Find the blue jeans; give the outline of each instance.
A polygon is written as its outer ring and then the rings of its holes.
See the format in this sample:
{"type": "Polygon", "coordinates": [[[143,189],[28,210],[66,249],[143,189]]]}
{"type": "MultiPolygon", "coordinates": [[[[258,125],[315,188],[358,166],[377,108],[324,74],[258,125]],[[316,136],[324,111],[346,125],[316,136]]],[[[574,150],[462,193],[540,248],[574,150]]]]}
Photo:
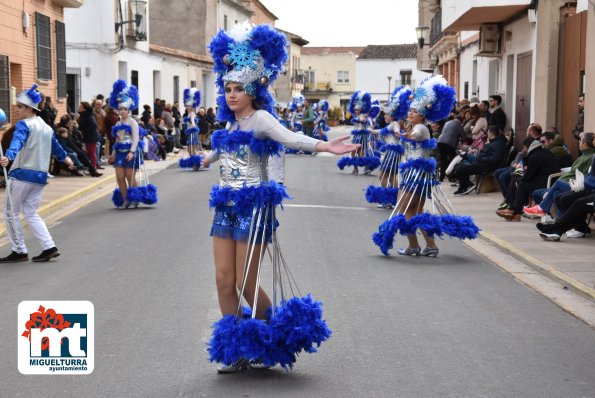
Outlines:
{"type": "Polygon", "coordinates": [[[554,204],[554,200],[556,196],[564,192],[568,192],[571,190],[570,186],[566,181],[558,180],[547,190],[547,194],[539,204],[540,208],[546,212],[550,213],[552,205],[554,204]]]}
{"type": "Polygon", "coordinates": [[[498,183],[502,193],[504,197],[506,197],[507,191],[509,185],[511,180],[511,176],[514,169],[513,167],[503,167],[505,168],[500,168],[494,171],[493,176],[498,183]]]}

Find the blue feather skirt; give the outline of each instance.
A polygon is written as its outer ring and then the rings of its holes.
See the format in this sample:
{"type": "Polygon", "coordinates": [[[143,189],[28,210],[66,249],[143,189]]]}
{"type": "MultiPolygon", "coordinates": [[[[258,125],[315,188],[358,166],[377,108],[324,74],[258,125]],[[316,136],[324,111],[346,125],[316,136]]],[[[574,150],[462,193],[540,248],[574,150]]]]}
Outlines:
{"type": "Polygon", "coordinates": [[[273,366],[277,364],[285,368],[292,368],[300,352],[315,353],[322,343],[330,338],[332,333],[323,318],[321,302],[315,301],[309,294],[303,297],[295,297],[282,301],[273,309],[269,309],[269,320],[251,318],[249,312],[245,310],[242,317],[231,315],[225,315],[212,326],[212,335],[207,345],[207,350],[211,361],[227,364],[232,364],[242,358],[250,360],[262,360],[266,365],[273,366]]]}
{"type": "Polygon", "coordinates": [[[404,150],[402,146],[398,144],[385,144],[380,148],[380,152],[384,154],[380,166],[380,174],[379,178],[381,182],[386,179],[385,186],[368,186],[365,194],[366,200],[370,203],[376,203],[384,205],[390,205],[394,206],[396,203],[399,189],[396,185],[398,175],[400,160],[404,152],[404,150]]]}
{"type": "Polygon", "coordinates": [[[475,239],[480,230],[470,216],[464,216],[456,214],[449,201],[441,188],[436,176],[436,161],[432,158],[416,158],[402,162],[399,169],[402,179],[400,186],[400,193],[391,217],[380,225],[378,231],[372,235],[372,239],[384,255],[389,255],[389,251],[393,248],[394,241],[396,234],[409,235],[416,234],[417,229],[424,230],[431,238],[447,236],[460,239],[475,239]],[[423,210],[408,219],[405,215],[411,203],[411,195],[419,196],[431,205],[426,204],[430,211],[423,210]]]}
{"type": "Polygon", "coordinates": [[[354,130],[351,132],[352,136],[352,143],[356,144],[360,144],[360,149],[352,153],[352,156],[345,156],[340,158],[337,163],[340,170],[342,170],[346,167],[350,166],[355,167],[363,167],[370,171],[377,169],[381,165],[380,157],[380,153],[373,149],[370,143],[370,136],[371,134],[369,130],[354,130]]]}
{"type": "Polygon", "coordinates": [[[201,168],[203,158],[199,155],[193,155],[188,157],[179,159],[179,167],[182,168],[187,168],[197,170],[201,168]]]}

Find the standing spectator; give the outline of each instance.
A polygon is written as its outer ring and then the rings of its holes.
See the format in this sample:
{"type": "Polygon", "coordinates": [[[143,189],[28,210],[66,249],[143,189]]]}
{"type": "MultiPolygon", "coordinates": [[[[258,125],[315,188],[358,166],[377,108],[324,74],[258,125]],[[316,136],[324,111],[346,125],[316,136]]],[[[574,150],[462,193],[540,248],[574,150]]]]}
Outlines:
{"type": "Polygon", "coordinates": [[[442,183],[445,177],[445,173],[448,166],[456,155],[456,150],[460,142],[464,139],[465,135],[462,124],[458,118],[449,121],[445,124],[439,137],[437,146],[439,154],[439,168],[440,170],[439,179],[442,183]]]}
{"type": "Polygon", "coordinates": [[[486,118],[488,118],[489,108],[489,101],[485,100],[483,100],[479,102],[478,107],[483,111],[486,116],[486,118]]]}
{"type": "Polygon", "coordinates": [[[145,125],[147,124],[147,120],[151,117],[151,108],[148,104],[144,104],[146,105],[143,105],[143,111],[140,119],[143,123],[145,125]]]}
{"type": "Polygon", "coordinates": [[[209,122],[207,117],[205,107],[200,107],[197,115],[198,119],[199,135],[199,139],[202,146],[204,148],[209,146],[209,122]]]}
{"type": "Polygon", "coordinates": [[[316,116],[314,111],[311,106],[310,100],[304,100],[304,106],[302,124],[302,128],[305,135],[309,137],[313,136],[314,125],[314,121],[316,116]]]}
{"type": "Polygon", "coordinates": [[[112,129],[115,124],[119,121],[119,115],[116,109],[111,108],[107,103],[105,109],[106,114],[105,123],[105,128],[107,133],[106,138],[107,138],[106,145],[108,148],[108,155],[111,154],[112,148],[116,138],[112,134],[112,129]]]}
{"type": "Polygon", "coordinates": [[[174,128],[175,132],[174,139],[174,144],[175,148],[181,149],[183,147],[180,139],[181,133],[180,129],[181,121],[182,116],[179,110],[179,102],[175,102],[172,108],[172,113],[174,120],[174,128]]]}
{"type": "Polygon", "coordinates": [[[57,116],[57,109],[53,105],[51,98],[48,95],[45,99],[44,103],[40,116],[46,124],[48,124],[55,132],[56,130],[55,120],[57,116]]]}
{"type": "Polygon", "coordinates": [[[500,95],[493,95],[489,97],[489,102],[490,106],[488,115],[488,125],[494,125],[498,127],[500,131],[504,131],[506,124],[506,115],[501,108],[502,99],[500,95]]]}
{"type": "MultiPolygon", "coordinates": [[[[215,113],[212,107],[211,107],[207,109],[207,114],[206,112],[207,119],[212,129],[217,129],[217,122],[215,113]]],[[[282,115],[280,115],[280,119],[283,119],[282,115]]]]}
{"type": "Polygon", "coordinates": [[[161,105],[161,100],[158,98],[156,98],[154,102],[153,113],[155,119],[157,119],[161,117],[161,113],[163,109],[161,105]]]}
{"type": "Polygon", "coordinates": [[[584,94],[579,95],[578,104],[579,113],[577,122],[574,129],[572,131],[574,138],[580,141],[580,135],[584,130],[584,94]]]}
{"type": "Polygon", "coordinates": [[[167,131],[166,137],[169,143],[168,146],[175,154],[180,150],[175,146],[174,141],[175,131],[173,114],[172,113],[172,104],[166,104],[163,109],[162,114],[161,112],[161,117],[164,123],[164,125],[167,131]]]}
{"type": "Polygon", "coordinates": [[[83,141],[85,145],[85,149],[90,161],[91,165],[97,169],[102,167],[97,167],[97,144],[100,138],[96,120],[91,105],[85,101],[80,104],[78,111],[79,113],[79,119],[78,121],[79,127],[83,135],[83,141]]]}
{"type": "Polygon", "coordinates": [[[107,138],[108,133],[106,130],[106,122],[105,124],[106,114],[103,108],[104,104],[104,95],[99,94],[93,103],[93,113],[95,117],[97,124],[98,129],[100,136],[100,145],[98,145],[98,153],[97,158],[104,161],[109,157],[109,151],[109,146],[107,143],[108,139],[107,138]],[[100,159],[103,155],[104,159],[100,159]]]}

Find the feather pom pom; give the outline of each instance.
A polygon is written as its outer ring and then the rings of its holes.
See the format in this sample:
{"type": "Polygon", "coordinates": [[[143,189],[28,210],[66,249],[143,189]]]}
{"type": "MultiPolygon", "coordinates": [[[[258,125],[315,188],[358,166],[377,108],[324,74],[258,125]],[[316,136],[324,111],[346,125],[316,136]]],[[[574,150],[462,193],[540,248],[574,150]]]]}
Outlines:
{"type": "Polygon", "coordinates": [[[197,169],[201,167],[203,158],[199,155],[192,155],[192,156],[185,158],[180,158],[179,161],[179,167],[182,168],[197,168],[197,169]]]}
{"type": "Polygon", "coordinates": [[[113,192],[112,197],[112,201],[115,206],[115,207],[119,208],[120,207],[124,204],[124,200],[121,192],[119,188],[116,188],[113,192]]]}
{"type": "Polygon", "coordinates": [[[150,183],[145,186],[139,188],[141,192],[141,198],[142,196],[141,202],[147,205],[153,205],[157,203],[158,201],[158,191],[156,186],[150,183]]]}
{"type": "Polygon", "coordinates": [[[143,197],[142,190],[138,187],[129,187],[127,191],[126,199],[128,202],[135,203],[141,203],[143,199],[143,197]]]}
{"type": "Polygon", "coordinates": [[[366,191],[365,195],[366,199],[369,203],[376,203],[385,205],[389,204],[394,206],[396,204],[398,192],[399,188],[381,187],[373,186],[369,186],[366,191]]]}

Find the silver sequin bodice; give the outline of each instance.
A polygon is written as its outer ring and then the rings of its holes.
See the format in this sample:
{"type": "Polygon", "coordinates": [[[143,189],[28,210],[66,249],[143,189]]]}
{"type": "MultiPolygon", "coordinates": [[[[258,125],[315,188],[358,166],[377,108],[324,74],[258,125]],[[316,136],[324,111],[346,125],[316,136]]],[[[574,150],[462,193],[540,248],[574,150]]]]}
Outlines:
{"type": "Polygon", "coordinates": [[[241,145],[239,149],[233,152],[223,152],[220,156],[220,181],[219,185],[222,187],[229,187],[233,189],[238,189],[244,186],[257,186],[264,182],[268,181],[268,173],[267,169],[268,163],[268,156],[260,156],[252,152],[248,145],[241,145]]]}

